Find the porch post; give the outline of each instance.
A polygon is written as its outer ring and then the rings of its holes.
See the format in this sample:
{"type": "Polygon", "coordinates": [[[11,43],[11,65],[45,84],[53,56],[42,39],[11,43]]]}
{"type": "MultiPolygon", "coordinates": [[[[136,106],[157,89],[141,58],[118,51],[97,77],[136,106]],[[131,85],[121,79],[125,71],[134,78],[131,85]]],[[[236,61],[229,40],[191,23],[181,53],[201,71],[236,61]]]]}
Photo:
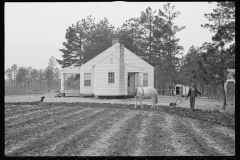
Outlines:
{"type": "Polygon", "coordinates": [[[64,73],[61,73],[61,91],[65,90],[64,89],[64,73]]]}
{"type": "Polygon", "coordinates": [[[143,72],[139,72],[138,76],[139,74],[139,86],[142,86],[143,88],[143,72]]]}
{"type": "Polygon", "coordinates": [[[134,85],[135,88],[138,87],[138,73],[137,72],[133,75],[135,75],[135,87],[134,85]]]}

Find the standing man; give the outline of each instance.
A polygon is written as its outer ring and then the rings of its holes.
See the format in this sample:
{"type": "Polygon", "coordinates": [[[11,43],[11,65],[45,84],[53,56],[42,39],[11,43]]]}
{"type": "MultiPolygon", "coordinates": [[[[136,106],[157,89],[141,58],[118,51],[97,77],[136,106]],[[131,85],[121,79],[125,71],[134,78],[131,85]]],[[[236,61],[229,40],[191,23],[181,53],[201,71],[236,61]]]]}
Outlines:
{"type": "Polygon", "coordinates": [[[203,95],[194,87],[194,84],[191,84],[190,87],[188,94],[186,98],[186,101],[190,95],[190,106],[192,111],[194,111],[195,100],[197,96],[197,94],[203,95]]]}

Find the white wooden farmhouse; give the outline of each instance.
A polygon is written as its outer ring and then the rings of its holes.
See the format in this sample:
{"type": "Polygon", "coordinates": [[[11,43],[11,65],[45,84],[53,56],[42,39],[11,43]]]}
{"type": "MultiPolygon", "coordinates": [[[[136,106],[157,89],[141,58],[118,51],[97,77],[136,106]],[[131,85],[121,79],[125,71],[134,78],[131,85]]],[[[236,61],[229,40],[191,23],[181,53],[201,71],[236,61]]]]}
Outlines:
{"type": "Polygon", "coordinates": [[[118,39],[114,38],[112,41],[112,46],[107,49],[95,57],[90,60],[80,67],[70,69],[66,69],[61,71],[61,93],[68,93],[69,91],[64,90],[64,74],[69,73],[80,74],[80,96],[85,96],[92,95],[96,97],[105,96],[130,96],[134,94],[134,88],[137,86],[144,86],[154,87],[154,67],[152,66],[123,46],[122,44],[118,43],[118,39]]]}

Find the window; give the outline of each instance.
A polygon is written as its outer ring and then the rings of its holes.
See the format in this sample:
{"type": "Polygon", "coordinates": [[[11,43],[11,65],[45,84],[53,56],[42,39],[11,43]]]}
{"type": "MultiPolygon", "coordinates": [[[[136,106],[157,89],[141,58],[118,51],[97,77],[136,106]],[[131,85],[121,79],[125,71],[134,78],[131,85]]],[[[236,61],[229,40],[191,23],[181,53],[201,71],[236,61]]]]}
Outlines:
{"type": "Polygon", "coordinates": [[[110,58],[110,63],[113,63],[113,58],[110,58]]]}
{"type": "Polygon", "coordinates": [[[143,73],[143,87],[148,87],[148,73],[143,73]]]}
{"type": "Polygon", "coordinates": [[[84,73],[84,86],[91,86],[91,73],[84,73]]]}
{"type": "Polygon", "coordinates": [[[108,72],[108,83],[114,83],[114,72],[108,72]]]}

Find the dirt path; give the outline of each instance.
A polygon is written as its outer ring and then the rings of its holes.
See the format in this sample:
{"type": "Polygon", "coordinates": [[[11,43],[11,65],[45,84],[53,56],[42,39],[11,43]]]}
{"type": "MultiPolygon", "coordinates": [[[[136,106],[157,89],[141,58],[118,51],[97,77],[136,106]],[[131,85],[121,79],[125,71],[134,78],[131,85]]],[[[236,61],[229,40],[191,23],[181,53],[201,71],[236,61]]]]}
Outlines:
{"type": "MultiPolygon", "coordinates": [[[[102,99],[90,98],[70,97],[59,97],[49,96],[46,93],[45,97],[44,102],[79,102],[98,103],[102,103],[123,104],[135,104],[135,102],[134,98],[126,99],[102,99]]],[[[195,108],[197,109],[208,110],[218,110],[222,112],[226,112],[222,109],[222,101],[216,100],[199,98],[199,96],[196,100],[195,108]]],[[[26,95],[22,96],[5,96],[5,101],[6,103],[11,102],[32,102],[39,101],[42,95],[26,95]]],[[[158,98],[158,104],[156,105],[166,105],[168,106],[171,102],[175,102],[177,100],[177,96],[163,96],[159,95],[158,98]]],[[[235,112],[235,107],[231,101],[226,107],[226,111],[231,112],[231,113],[235,112]]],[[[183,101],[180,105],[180,107],[185,108],[190,108],[189,98],[188,100],[183,101]]],[[[145,100],[141,103],[145,104],[150,105],[152,101],[148,100],[145,100]]]]}
{"type": "Polygon", "coordinates": [[[89,103],[89,107],[81,106],[41,106],[35,110],[28,109],[32,107],[24,107],[16,111],[11,107],[7,106],[8,110],[6,112],[10,113],[5,124],[5,155],[8,156],[235,156],[235,131],[230,128],[191,118],[181,117],[175,114],[167,113],[161,110],[153,110],[145,111],[138,109],[133,109],[93,107],[89,103]],[[18,123],[17,118],[24,109],[25,112],[21,119],[18,123]],[[51,114],[47,112],[51,107],[52,111],[51,114]]]}

